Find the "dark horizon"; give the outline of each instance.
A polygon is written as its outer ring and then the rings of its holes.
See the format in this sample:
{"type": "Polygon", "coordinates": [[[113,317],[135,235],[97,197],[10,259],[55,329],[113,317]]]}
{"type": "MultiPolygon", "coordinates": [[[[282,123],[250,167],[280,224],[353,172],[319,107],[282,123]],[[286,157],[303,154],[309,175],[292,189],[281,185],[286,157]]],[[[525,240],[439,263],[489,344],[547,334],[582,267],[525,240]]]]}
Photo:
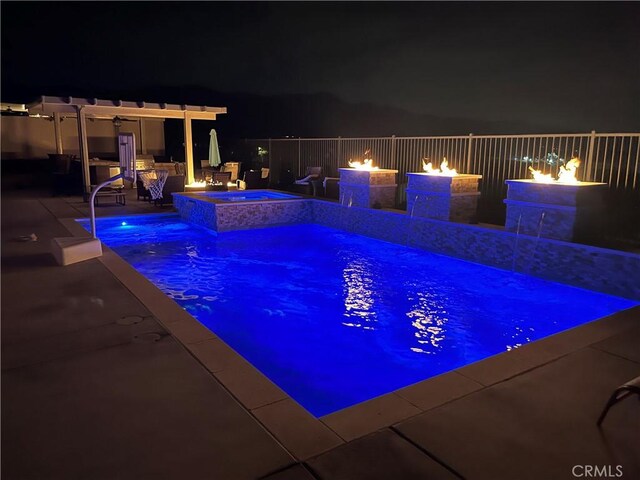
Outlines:
{"type": "Polygon", "coordinates": [[[351,125],[354,134],[416,134],[418,130],[446,125],[457,133],[497,133],[494,128],[557,131],[640,131],[640,61],[640,34],[635,24],[640,12],[640,5],[633,3],[566,2],[562,3],[386,3],[175,3],[171,2],[107,3],[2,3],[2,100],[24,102],[38,95],[66,95],[192,103],[230,102],[228,123],[256,134],[283,135],[344,134],[351,125]],[[358,111],[368,109],[375,118],[368,121],[358,111]],[[334,120],[343,114],[344,126],[334,120]]]}

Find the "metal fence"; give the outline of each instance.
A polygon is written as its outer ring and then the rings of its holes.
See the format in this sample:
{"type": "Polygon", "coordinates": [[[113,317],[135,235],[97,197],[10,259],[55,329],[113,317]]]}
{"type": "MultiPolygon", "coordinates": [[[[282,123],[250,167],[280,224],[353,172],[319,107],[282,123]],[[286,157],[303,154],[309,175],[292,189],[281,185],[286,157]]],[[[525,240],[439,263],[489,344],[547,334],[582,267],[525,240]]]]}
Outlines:
{"type": "Polygon", "coordinates": [[[281,172],[288,169],[296,176],[303,176],[308,166],[322,166],[325,176],[338,177],[338,168],[348,166],[349,159],[362,159],[365,150],[370,150],[374,165],[398,170],[398,187],[397,206],[402,209],[406,201],[406,172],[422,172],[422,159],[427,158],[437,167],[446,156],[450,168],[455,168],[461,173],[479,174],[483,176],[481,183],[481,206],[485,211],[484,220],[500,223],[504,213],[503,200],[506,194],[505,180],[531,178],[529,167],[556,175],[559,168],[573,157],[579,157],[582,162],[577,175],[580,180],[608,183],[613,198],[624,203],[627,210],[639,208],[640,196],[639,162],[640,158],[640,133],[601,133],[591,132],[583,134],[487,135],[474,135],[435,137],[320,138],[252,139],[245,142],[255,150],[258,146],[267,150],[273,182],[277,184],[281,172]]]}

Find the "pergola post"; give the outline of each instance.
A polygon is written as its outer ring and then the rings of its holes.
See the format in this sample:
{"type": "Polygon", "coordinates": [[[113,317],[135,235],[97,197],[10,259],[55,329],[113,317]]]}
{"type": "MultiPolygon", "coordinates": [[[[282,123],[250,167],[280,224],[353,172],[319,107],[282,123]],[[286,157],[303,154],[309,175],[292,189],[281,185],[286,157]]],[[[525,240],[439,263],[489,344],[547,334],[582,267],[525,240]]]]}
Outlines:
{"type": "Polygon", "coordinates": [[[147,153],[147,139],[145,129],[146,124],[146,120],[143,118],[139,118],[138,120],[139,124],[140,138],[141,154],[146,155],[147,153]]]}
{"type": "Polygon", "coordinates": [[[61,118],[60,113],[54,112],[53,116],[54,120],[54,128],[56,148],[56,154],[63,154],[63,146],[61,130],[61,118]]]}
{"type": "Polygon", "coordinates": [[[87,193],[89,193],[90,189],[89,153],[88,149],[86,115],[82,106],[76,106],[77,114],[79,149],[82,163],[83,183],[83,190],[85,198],[87,193]]]}
{"type": "Polygon", "coordinates": [[[191,120],[192,122],[191,116],[189,112],[184,112],[184,135],[185,155],[186,177],[187,175],[186,183],[190,184],[194,182],[193,148],[192,129],[191,120]]]}

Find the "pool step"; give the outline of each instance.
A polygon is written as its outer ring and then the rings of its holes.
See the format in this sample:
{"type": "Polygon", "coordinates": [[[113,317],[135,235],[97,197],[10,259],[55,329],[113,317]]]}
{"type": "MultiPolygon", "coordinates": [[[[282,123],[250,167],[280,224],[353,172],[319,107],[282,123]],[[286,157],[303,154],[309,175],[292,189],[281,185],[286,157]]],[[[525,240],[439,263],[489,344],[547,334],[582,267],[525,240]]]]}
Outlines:
{"type": "Polygon", "coordinates": [[[61,237],[51,239],[51,251],[58,264],[64,266],[101,256],[102,252],[101,244],[100,240],[92,238],[61,237]]]}

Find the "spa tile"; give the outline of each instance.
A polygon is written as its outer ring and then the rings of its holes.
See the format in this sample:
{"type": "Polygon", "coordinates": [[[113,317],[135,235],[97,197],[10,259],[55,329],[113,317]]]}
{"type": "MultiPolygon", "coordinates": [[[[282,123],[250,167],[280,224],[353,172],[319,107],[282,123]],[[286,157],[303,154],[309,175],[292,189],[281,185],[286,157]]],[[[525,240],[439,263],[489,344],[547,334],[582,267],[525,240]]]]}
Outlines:
{"type": "Polygon", "coordinates": [[[401,389],[395,392],[398,395],[424,411],[428,410],[482,388],[482,385],[453,371],[415,384],[401,389]]]}
{"type": "Polygon", "coordinates": [[[256,409],[251,411],[271,433],[295,456],[301,460],[320,454],[344,443],[334,432],[290,398],[282,400],[256,409]]]}
{"type": "Polygon", "coordinates": [[[345,440],[349,441],[368,434],[420,413],[418,408],[396,394],[387,394],[325,416],[320,419],[345,440]]]}
{"type": "Polygon", "coordinates": [[[340,480],[353,480],[358,479],[377,480],[400,479],[404,480],[441,479],[456,479],[453,474],[406,440],[390,430],[387,429],[359,439],[337,448],[308,461],[309,465],[318,476],[323,479],[340,480]]]}

